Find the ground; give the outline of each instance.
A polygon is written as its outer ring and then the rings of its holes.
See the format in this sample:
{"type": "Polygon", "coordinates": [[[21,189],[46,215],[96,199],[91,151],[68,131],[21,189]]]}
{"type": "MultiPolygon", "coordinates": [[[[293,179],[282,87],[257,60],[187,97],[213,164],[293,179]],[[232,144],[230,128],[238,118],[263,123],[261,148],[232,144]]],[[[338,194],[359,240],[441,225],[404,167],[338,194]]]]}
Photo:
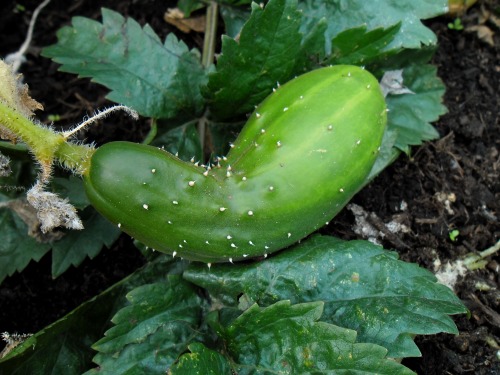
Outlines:
{"type": "MultiPolygon", "coordinates": [[[[481,251],[494,245],[500,239],[500,145],[499,96],[497,92],[500,85],[500,30],[487,12],[500,12],[499,1],[480,0],[461,20],[466,30],[449,29],[449,17],[426,21],[438,36],[439,47],[433,61],[447,88],[445,103],[449,111],[436,123],[441,139],[413,149],[410,156],[402,156],[370,185],[356,196],[350,209],[346,209],[322,231],[347,239],[360,238],[356,231],[356,212],[362,211],[374,231],[383,233],[378,239],[385,247],[397,250],[403,260],[417,263],[435,272],[473,252],[481,251]],[[491,44],[472,29],[485,26],[495,33],[491,44]],[[385,224],[397,224],[398,232],[390,232],[385,224]],[[449,234],[455,229],[459,235],[453,240],[449,234]]],[[[98,257],[70,270],[55,280],[50,277],[50,256],[46,256],[38,263],[33,263],[22,273],[9,278],[0,286],[0,330],[12,332],[36,332],[137,268],[143,261],[128,237],[122,236],[112,249],[103,251],[98,257]]],[[[104,97],[106,90],[88,80],[57,72],[57,66],[39,55],[41,47],[54,43],[56,30],[69,22],[71,16],[80,15],[99,19],[102,5],[136,18],[141,24],[148,22],[163,37],[171,30],[161,18],[166,7],[163,1],[73,1],[53,0],[46,9],[36,27],[33,42],[21,71],[30,85],[32,96],[44,104],[45,112],[40,117],[58,113],[65,124],[77,123],[85,115],[108,104],[104,97]]],[[[461,334],[417,337],[416,341],[424,356],[406,360],[404,364],[420,374],[500,374],[500,314],[499,268],[500,256],[488,257],[486,266],[459,277],[454,290],[470,310],[470,316],[453,317],[461,334]]],[[[30,16],[38,1],[22,2],[27,11],[16,11],[16,1],[5,1],[0,15],[0,57],[17,50],[24,38],[30,16]]],[[[147,130],[147,124],[130,122],[125,117],[115,116],[89,132],[86,137],[101,144],[112,139],[139,140],[147,130]]],[[[190,45],[200,46],[202,38],[197,34],[185,36],[190,45]]]]}

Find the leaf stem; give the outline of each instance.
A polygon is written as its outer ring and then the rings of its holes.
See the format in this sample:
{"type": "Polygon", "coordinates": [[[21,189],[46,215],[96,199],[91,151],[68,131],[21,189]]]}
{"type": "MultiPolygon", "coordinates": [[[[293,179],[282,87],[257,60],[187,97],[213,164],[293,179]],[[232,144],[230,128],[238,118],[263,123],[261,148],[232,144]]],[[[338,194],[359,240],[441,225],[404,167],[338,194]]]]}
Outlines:
{"type": "MultiPolygon", "coordinates": [[[[213,63],[215,52],[215,48],[217,32],[218,9],[218,5],[215,1],[211,1],[208,6],[206,12],[206,23],[204,41],[204,45],[202,55],[202,64],[206,69],[213,63]]],[[[198,132],[199,134],[202,152],[203,152],[205,146],[206,126],[207,126],[206,115],[198,121],[198,132]]]]}

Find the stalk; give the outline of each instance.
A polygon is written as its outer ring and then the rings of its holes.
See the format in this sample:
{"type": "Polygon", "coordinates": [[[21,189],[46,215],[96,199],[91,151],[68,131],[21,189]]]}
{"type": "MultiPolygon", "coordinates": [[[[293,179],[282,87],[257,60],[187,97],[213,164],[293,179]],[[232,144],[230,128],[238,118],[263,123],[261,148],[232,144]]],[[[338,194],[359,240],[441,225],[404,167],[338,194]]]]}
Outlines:
{"type": "Polygon", "coordinates": [[[91,146],[85,145],[79,145],[68,141],[64,135],[44,126],[35,123],[11,108],[0,101],[0,134],[13,141],[20,140],[26,144],[35,157],[41,164],[45,168],[49,167],[56,161],[60,162],[63,166],[70,169],[76,174],[84,174],[88,168],[90,161],[90,157],[94,150],[91,146]]]}
{"type": "MultiPolygon", "coordinates": [[[[204,41],[204,45],[202,55],[202,65],[207,69],[213,62],[215,53],[215,49],[217,30],[218,9],[218,5],[215,1],[211,1],[207,8],[206,15],[206,23],[204,41]]],[[[202,152],[204,151],[206,131],[207,122],[206,119],[206,112],[205,115],[199,120],[198,125],[198,131],[200,139],[202,152]]]]}

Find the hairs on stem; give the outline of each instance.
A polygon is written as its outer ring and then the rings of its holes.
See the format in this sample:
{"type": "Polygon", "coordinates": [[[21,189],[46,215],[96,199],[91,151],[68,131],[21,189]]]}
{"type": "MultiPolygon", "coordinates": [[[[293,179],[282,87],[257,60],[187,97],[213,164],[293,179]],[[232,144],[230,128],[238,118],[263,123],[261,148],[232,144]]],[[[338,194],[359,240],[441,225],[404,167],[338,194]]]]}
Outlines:
{"type": "Polygon", "coordinates": [[[130,116],[136,120],[139,118],[138,113],[130,108],[124,105],[118,105],[105,109],[96,113],[91,117],[77,125],[76,127],[70,130],[61,133],[65,139],[67,139],[81,130],[85,127],[102,119],[105,118],[112,113],[121,110],[126,112],[130,116]]]}

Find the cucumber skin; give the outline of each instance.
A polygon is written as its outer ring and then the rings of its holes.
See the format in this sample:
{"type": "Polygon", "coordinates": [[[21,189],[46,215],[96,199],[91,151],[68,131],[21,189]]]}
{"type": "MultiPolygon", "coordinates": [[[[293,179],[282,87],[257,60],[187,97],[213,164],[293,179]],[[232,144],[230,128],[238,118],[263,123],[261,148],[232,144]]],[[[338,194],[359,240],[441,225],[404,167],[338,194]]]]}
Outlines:
{"type": "Polygon", "coordinates": [[[92,157],[90,167],[84,175],[84,186],[90,202],[103,215],[133,237],[156,250],[207,263],[235,261],[269,254],[293,244],[324,225],[335,216],[362,186],[377,156],[386,123],[386,104],[377,81],[369,72],[355,66],[334,66],[319,69],[305,74],[276,89],[252,114],[220,168],[214,168],[205,176],[206,169],[180,160],[166,151],[150,146],[126,142],[112,142],[98,148],[92,157]]]}

